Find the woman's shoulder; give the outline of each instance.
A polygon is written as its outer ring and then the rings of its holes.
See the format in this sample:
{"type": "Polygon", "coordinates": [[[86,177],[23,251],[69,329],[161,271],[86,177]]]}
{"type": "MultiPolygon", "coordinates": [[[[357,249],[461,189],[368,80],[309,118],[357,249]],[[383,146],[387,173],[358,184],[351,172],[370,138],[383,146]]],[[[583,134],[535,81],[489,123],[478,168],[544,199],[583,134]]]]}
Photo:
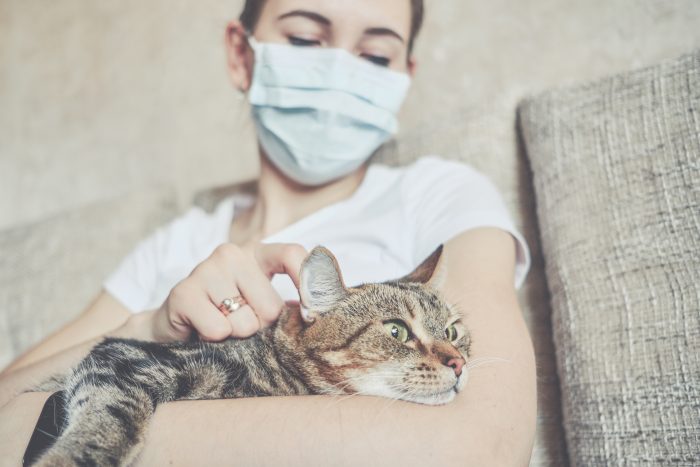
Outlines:
{"type": "Polygon", "coordinates": [[[428,155],[420,158],[413,164],[413,170],[417,173],[427,173],[434,176],[446,176],[456,178],[488,178],[484,174],[465,161],[447,158],[439,155],[428,155]]]}
{"type": "Polygon", "coordinates": [[[393,174],[404,185],[414,188],[428,186],[435,188],[435,183],[439,181],[447,182],[452,181],[459,183],[469,182],[471,180],[489,180],[486,176],[467,163],[462,161],[446,158],[439,155],[432,154],[419,157],[412,162],[408,164],[396,167],[390,167],[379,164],[375,165],[375,170],[393,174]]]}
{"type": "Polygon", "coordinates": [[[437,155],[425,155],[406,165],[394,169],[399,180],[403,197],[407,199],[429,195],[434,196],[447,195],[457,192],[467,195],[483,197],[497,191],[487,176],[465,162],[447,158],[437,155]]]}

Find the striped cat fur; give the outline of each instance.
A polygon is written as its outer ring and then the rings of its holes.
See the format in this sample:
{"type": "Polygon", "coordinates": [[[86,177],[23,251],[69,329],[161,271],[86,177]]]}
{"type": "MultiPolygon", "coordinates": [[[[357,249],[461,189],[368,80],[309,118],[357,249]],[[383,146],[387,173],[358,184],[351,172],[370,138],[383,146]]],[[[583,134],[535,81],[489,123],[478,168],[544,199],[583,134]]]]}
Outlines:
{"type": "Polygon", "coordinates": [[[63,430],[54,444],[36,463],[40,466],[81,466],[128,465],[136,459],[142,447],[150,418],[158,405],[169,401],[314,394],[357,394],[381,396],[427,404],[443,404],[452,400],[466,381],[467,372],[461,370],[469,354],[469,335],[461,321],[461,315],[441,298],[438,288],[444,272],[441,246],[411,274],[399,280],[348,288],[344,285],[338,264],[331,251],[317,246],[304,261],[301,270],[301,306],[287,306],[276,323],[247,339],[231,339],[217,343],[194,341],[163,344],[126,339],[108,338],[99,344],[65,377],[54,378],[40,389],[63,390],[67,416],[63,430]]]}

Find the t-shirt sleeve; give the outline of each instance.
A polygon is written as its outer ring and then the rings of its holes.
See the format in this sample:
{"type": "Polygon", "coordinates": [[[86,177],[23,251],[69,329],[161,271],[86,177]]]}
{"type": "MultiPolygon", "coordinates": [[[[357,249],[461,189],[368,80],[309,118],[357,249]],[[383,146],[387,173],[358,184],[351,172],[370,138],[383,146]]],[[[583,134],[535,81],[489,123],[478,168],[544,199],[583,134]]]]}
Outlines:
{"type": "Polygon", "coordinates": [[[184,270],[182,257],[191,257],[191,239],[194,227],[205,214],[199,209],[194,207],[186,213],[158,229],[148,237],[141,241],[137,245],[121,262],[102,284],[104,289],[133,313],[141,312],[159,305],[163,298],[178,279],[187,274],[192,269],[184,270]]]}
{"type": "Polygon", "coordinates": [[[415,164],[404,188],[404,196],[406,200],[407,214],[415,223],[414,261],[418,263],[428,256],[437,246],[446,242],[465,231],[481,227],[496,227],[510,233],[516,241],[515,287],[519,288],[523,283],[530,265],[530,256],[528,247],[522,235],[518,232],[498,191],[489,179],[466,164],[444,160],[433,156],[423,158],[415,164]]]}
{"type": "Polygon", "coordinates": [[[163,255],[169,234],[176,226],[172,223],[160,228],[148,237],[141,241],[137,245],[121,262],[118,266],[107,278],[103,283],[104,289],[133,313],[144,311],[147,307],[157,283],[163,255]]]}

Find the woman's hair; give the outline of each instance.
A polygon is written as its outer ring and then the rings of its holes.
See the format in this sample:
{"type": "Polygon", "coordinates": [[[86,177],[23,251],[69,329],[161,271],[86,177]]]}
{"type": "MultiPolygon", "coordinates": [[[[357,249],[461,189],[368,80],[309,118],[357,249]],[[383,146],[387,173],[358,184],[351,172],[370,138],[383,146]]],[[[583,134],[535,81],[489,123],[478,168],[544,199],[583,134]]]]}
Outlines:
{"type": "MultiPolygon", "coordinates": [[[[244,27],[249,31],[253,31],[261,13],[265,0],[246,0],[243,10],[239,18],[244,27]]],[[[424,14],[424,0],[410,0],[412,11],[412,15],[411,28],[408,46],[408,54],[412,52],[415,40],[422,26],[424,14]]]]}

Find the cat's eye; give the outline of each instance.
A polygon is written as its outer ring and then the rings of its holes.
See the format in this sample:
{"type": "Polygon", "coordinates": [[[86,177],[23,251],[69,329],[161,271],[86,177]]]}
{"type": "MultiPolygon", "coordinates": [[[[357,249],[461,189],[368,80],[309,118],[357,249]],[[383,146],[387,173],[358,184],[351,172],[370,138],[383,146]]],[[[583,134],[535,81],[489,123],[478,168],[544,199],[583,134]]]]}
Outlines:
{"type": "Polygon", "coordinates": [[[398,320],[392,320],[384,323],[384,327],[387,332],[394,338],[403,343],[407,342],[410,336],[410,333],[406,325],[402,321],[398,320]]]}
{"type": "Polygon", "coordinates": [[[458,333],[455,325],[453,324],[448,327],[445,331],[446,336],[449,341],[453,341],[457,339],[458,335],[458,333]]]}

